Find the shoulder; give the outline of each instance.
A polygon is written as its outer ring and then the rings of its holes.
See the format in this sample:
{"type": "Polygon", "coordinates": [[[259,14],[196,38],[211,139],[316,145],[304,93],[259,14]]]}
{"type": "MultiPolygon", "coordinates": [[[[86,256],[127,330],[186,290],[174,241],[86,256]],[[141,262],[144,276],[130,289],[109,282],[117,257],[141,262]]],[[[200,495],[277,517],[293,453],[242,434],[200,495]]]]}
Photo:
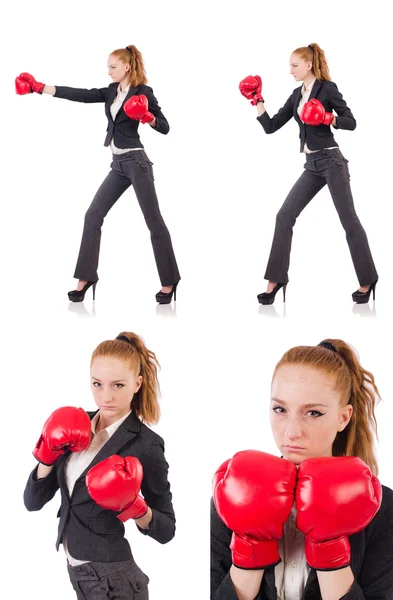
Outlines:
{"type": "Polygon", "coordinates": [[[145,424],[141,422],[141,427],[140,434],[148,445],[159,445],[163,447],[164,447],[164,441],[162,437],[160,436],[149,427],[145,424]]]}
{"type": "Polygon", "coordinates": [[[119,84],[115,82],[111,82],[113,83],[109,84],[108,89],[110,89],[117,88],[117,87],[119,84]]]}
{"type": "Polygon", "coordinates": [[[320,81],[321,85],[328,91],[336,91],[338,88],[336,83],[332,81],[331,81],[324,80],[320,81]]]}
{"type": "Polygon", "coordinates": [[[144,91],[151,92],[153,91],[151,86],[145,84],[141,84],[139,87],[142,92],[142,90],[144,91]]]}

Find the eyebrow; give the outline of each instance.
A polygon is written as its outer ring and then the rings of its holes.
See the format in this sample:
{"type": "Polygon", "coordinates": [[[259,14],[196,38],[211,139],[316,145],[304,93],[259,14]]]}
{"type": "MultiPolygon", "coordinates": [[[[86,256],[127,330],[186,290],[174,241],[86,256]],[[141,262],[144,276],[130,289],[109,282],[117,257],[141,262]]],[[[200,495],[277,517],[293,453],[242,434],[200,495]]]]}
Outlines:
{"type": "MultiPolygon", "coordinates": [[[[318,406],[321,406],[327,408],[328,406],[328,405],[321,403],[316,402],[314,403],[309,403],[302,405],[302,407],[307,408],[318,406]]],[[[279,403],[285,406],[287,406],[288,405],[284,401],[274,397],[270,400],[273,402],[279,403]]]]}
{"type": "MultiPolygon", "coordinates": [[[[125,379],[119,379],[117,380],[112,381],[109,383],[117,383],[124,382],[127,380],[125,379]]],[[[101,382],[101,380],[93,376],[90,378],[98,382],[101,382]]]]}

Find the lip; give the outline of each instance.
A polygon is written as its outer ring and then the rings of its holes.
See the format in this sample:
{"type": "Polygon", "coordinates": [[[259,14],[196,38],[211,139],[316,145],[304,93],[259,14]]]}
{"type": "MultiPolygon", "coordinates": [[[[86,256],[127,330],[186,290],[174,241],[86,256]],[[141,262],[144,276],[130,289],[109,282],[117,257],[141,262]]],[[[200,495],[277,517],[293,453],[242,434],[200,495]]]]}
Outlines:
{"type": "Polygon", "coordinates": [[[285,445],[283,448],[290,451],[298,452],[305,451],[306,449],[302,447],[297,446],[285,445]]]}
{"type": "Polygon", "coordinates": [[[116,407],[112,406],[102,406],[101,409],[110,410],[115,410],[116,407]]]}

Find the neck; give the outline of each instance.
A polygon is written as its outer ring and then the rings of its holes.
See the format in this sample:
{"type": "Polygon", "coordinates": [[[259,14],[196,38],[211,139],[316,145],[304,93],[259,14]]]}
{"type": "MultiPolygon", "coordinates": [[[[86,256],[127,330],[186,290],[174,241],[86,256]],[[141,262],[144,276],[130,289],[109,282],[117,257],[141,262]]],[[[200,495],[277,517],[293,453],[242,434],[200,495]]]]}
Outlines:
{"type": "Polygon", "coordinates": [[[304,80],[304,84],[306,88],[315,78],[315,75],[312,73],[308,74],[304,80]]]}
{"type": "Polygon", "coordinates": [[[128,78],[129,77],[125,78],[119,82],[120,90],[123,91],[128,85],[128,78]]]}

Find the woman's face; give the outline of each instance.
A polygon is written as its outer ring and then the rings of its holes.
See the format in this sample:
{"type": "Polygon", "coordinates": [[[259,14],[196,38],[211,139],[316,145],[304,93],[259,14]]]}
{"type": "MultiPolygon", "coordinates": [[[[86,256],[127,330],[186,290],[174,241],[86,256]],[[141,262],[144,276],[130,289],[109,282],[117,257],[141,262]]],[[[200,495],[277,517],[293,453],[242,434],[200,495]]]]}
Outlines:
{"type": "Polygon", "coordinates": [[[284,458],[296,464],[300,464],[306,458],[332,455],[332,446],[338,432],[342,431],[347,426],[352,414],[352,406],[348,404],[344,406],[340,406],[341,396],[335,389],[333,377],[311,367],[296,365],[285,365],[278,369],[272,383],[271,393],[270,420],[275,441],[284,458]]]}
{"type": "Polygon", "coordinates": [[[114,422],[119,419],[130,411],[130,404],[134,395],[140,388],[142,384],[142,377],[134,373],[123,360],[108,356],[99,356],[93,359],[90,372],[91,378],[91,387],[95,402],[100,410],[100,414],[110,421],[114,422]]]}
{"type": "Polygon", "coordinates": [[[119,83],[123,81],[126,77],[131,66],[121,61],[117,57],[110,55],[108,59],[107,68],[108,66],[108,75],[112,78],[113,82],[119,83]]]}
{"type": "Polygon", "coordinates": [[[290,74],[293,75],[296,81],[304,81],[307,76],[311,73],[312,69],[312,62],[303,60],[299,55],[293,53],[290,58],[290,74]]]}

